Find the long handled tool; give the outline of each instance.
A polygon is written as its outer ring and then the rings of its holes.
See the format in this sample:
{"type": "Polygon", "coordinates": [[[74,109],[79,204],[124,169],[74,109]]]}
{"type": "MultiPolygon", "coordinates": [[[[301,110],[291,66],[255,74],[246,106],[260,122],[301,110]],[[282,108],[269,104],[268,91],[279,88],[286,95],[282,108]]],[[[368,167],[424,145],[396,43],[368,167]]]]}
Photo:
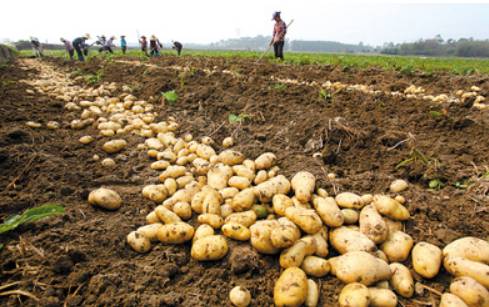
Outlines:
{"type": "MultiPolygon", "coordinates": [[[[272,46],[272,43],[270,43],[268,47],[262,54],[258,59],[257,62],[259,62],[270,50],[272,46]]],[[[294,21],[294,19],[292,19],[286,27],[287,31],[291,25],[294,21]]]]}

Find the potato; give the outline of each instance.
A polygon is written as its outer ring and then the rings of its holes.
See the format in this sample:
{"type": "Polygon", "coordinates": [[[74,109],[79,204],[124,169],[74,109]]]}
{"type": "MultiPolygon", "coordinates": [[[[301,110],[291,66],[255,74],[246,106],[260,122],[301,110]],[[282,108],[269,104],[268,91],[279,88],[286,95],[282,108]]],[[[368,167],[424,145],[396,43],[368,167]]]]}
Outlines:
{"type": "Polygon", "coordinates": [[[233,167],[233,172],[238,176],[246,178],[251,182],[255,177],[255,171],[243,165],[236,165],[234,166],[233,167]]]}
{"type": "Polygon", "coordinates": [[[227,137],[223,140],[222,145],[225,149],[226,148],[232,147],[234,144],[234,139],[231,137],[227,137]]]}
{"type": "Polygon", "coordinates": [[[148,252],[151,248],[151,243],[149,239],[142,234],[137,231],[131,231],[127,236],[127,241],[133,250],[139,253],[144,253],[148,252]]]}
{"type": "Polygon", "coordinates": [[[308,287],[307,278],[305,273],[299,268],[295,267],[291,267],[284,270],[276,282],[274,288],[274,303],[277,307],[286,306],[299,306],[305,303],[307,297],[308,287]]]}
{"type": "Polygon", "coordinates": [[[388,263],[389,263],[389,261],[387,257],[384,252],[380,250],[377,250],[373,253],[372,254],[378,258],[379,258],[383,260],[388,263]]]}
{"type": "Polygon", "coordinates": [[[290,183],[286,177],[282,175],[277,176],[272,178],[266,181],[259,184],[254,188],[258,198],[261,202],[266,203],[270,202],[275,194],[287,194],[290,190],[290,183]]]}
{"type": "Polygon", "coordinates": [[[193,167],[195,168],[195,172],[193,172],[197,175],[207,175],[208,170],[209,172],[210,163],[206,160],[202,158],[196,157],[192,162],[193,167]]]}
{"type": "Polygon", "coordinates": [[[398,195],[394,197],[394,201],[395,200],[401,204],[404,205],[406,201],[406,200],[402,195],[398,195]]]}
{"type": "Polygon", "coordinates": [[[439,307],[468,307],[468,305],[461,299],[457,296],[450,293],[444,293],[441,297],[439,307]]]}
{"type": "Polygon", "coordinates": [[[255,223],[257,219],[256,213],[252,210],[247,210],[249,211],[245,211],[231,214],[225,219],[225,223],[230,223],[232,222],[240,224],[246,227],[249,227],[255,223]]]}
{"type": "Polygon", "coordinates": [[[160,223],[160,220],[156,214],[156,212],[155,211],[151,211],[150,213],[146,215],[146,222],[149,224],[160,223]]]}
{"type": "Polygon", "coordinates": [[[146,198],[157,203],[160,203],[164,201],[168,196],[168,192],[166,188],[163,184],[154,184],[156,185],[151,185],[145,186],[142,190],[142,196],[146,198]]]}
{"type": "Polygon", "coordinates": [[[191,240],[194,234],[194,228],[190,225],[186,223],[182,222],[178,222],[176,223],[163,225],[158,229],[157,236],[160,242],[167,244],[181,244],[187,241],[191,240]]]}
{"type": "Polygon", "coordinates": [[[199,213],[197,214],[203,213],[203,205],[204,199],[207,193],[207,192],[204,187],[204,189],[201,191],[196,193],[192,198],[191,203],[191,207],[194,212],[199,213]]]}
{"type": "Polygon", "coordinates": [[[224,223],[224,221],[221,216],[214,214],[209,213],[205,213],[198,216],[198,222],[202,224],[207,224],[214,228],[214,229],[218,229],[221,228],[224,223]]]}
{"type": "Polygon", "coordinates": [[[351,209],[342,209],[341,212],[343,214],[344,220],[344,224],[350,225],[355,224],[359,221],[359,215],[358,211],[351,209]]]}
{"type": "Polygon", "coordinates": [[[381,246],[381,250],[385,253],[388,258],[390,262],[401,262],[406,260],[409,256],[411,250],[413,246],[414,242],[411,236],[401,231],[396,231],[389,234],[388,239],[384,242],[383,242],[381,246]]]}
{"type": "Polygon", "coordinates": [[[257,185],[258,185],[268,180],[268,175],[266,171],[264,170],[260,170],[256,175],[254,179],[254,183],[257,185]]]}
{"type": "Polygon", "coordinates": [[[285,210],[289,207],[293,206],[293,203],[291,199],[287,196],[283,194],[277,194],[273,196],[272,201],[273,207],[275,214],[282,216],[285,216],[285,210]]]}
{"type": "Polygon", "coordinates": [[[279,171],[280,171],[280,168],[277,166],[272,167],[270,170],[269,170],[267,174],[268,178],[271,178],[277,176],[279,171]]]}
{"type": "Polygon", "coordinates": [[[276,228],[272,229],[270,237],[273,246],[277,248],[287,248],[293,245],[296,241],[300,239],[301,234],[299,228],[291,222],[285,225],[282,224],[276,228]]]}
{"type": "Polygon", "coordinates": [[[270,218],[270,217],[267,205],[256,204],[254,205],[253,205],[251,209],[256,213],[258,219],[270,218]]]}
{"type": "Polygon", "coordinates": [[[328,197],[324,198],[320,197],[315,197],[313,200],[314,207],[324,224],[331,227],[338,227],[344,224],[344,217],[342,213],[336,203],[333,197],[328,197]]]}
{"type": "Polygon", "coordinates": [[[85,136],[83,136],[79,138],[79,142],[85,145],[90,143],[94,141],[95,140],[94,137],[87,135],[85,136]]]}
{"type": "Polygon", "coordinates": [[[271,234],[273,227],[271,227],[270,223],[264,223],[268,221],[260,221],[250,226],[251,235],[250,242],[253,247],[259,252],[265,254],[275,254],[279,252],[278,248],[274,247],[271,241],[271,234]]]}
{"type": "Polygon", "coordinates": [[[186,172],[186,168],[183,166],[175,165],[171,165],[167,167],[166,170],[161,173],[159,177],[160,181],[163,181],[168,178],[177,178],[181,176],[184,176],[186,172]]]}
{"type": "Polygon", "coordinates": [[[316,180],[314,175],[306,171],[302,171],[295,174],[291,181],[291,186],[294,191],[296,197],[299,201],[304,202],[308,202],[310,201],[315,188],[315,180],[316,180]]]}
{"type": "Polygon", "coordinates": [[[214,230],[211,226],[206,224],[203,224],[199,226],[196,229],[192,240],[194,242],[199,239],[207,236],[211,236],[215,234],[214,230]]]}
{"type": "Polygon", "coordinates": [[[248,188],[241,191],[232,198],[231,207],[232,207],[234,211],[239,212],[249,210],[253,205],[255,200],[255,196],[254,191],[252,188],[248,188]]]}
{"type": "Polygon", "coordinates": [[[389,188],[392,193],[398,193],[403,191],[407,189],[408,187],[408,183],[404,180],[400,179],[396,179],[391,183],[389,188]]]}
{"type": "Polygon", "coordinates": [[[258,170],[262,170],[271,168],[275,163],[277,159],[277,158],[274,153],[268,152],[266,153],[264,153],[257,158],[255,160],[255,168],[258,170]]]}
{"type": "Polygon", "coordinates": [[[177,223],[182,221],[178,215],[164,206],[162,205],[158,205],[154,210],[159,219],[165,224],[170,224],[177,223]]]}
{"type": "Polygon", "coordinates": [[[156,170],[165,170],[170,164],[169,162],[164,160],[159,160],[161,161],[156,161],[151,164],[150,167],[151,169],[156,170]]]}
{"type": "Polygon", "coordinates": [[[147,148],[152,149],[159,150],[163,148],[165,146],[156,138],[149,138],[145,140],[145,143],[144,143],[147,148]]]}
{"type": "Polygon", "coordinates": [[[418,242],[412,250],[412,262],[414,270],[420,275],[428,279],[435,277],[438,273],[441,265],[442,259],[442,251],[436,246],[432,244],[425,242],[418,242]]]}
{"type": "Polygon", "coordinates": [[[106,142],[102,147],[103,150],[108,153],[115,153],[119,152],[124,149],[127,145],[127,143],[125,140],[121,139],[116,139],[118,140],[114,140],[106,142]]]}
{"type": "Polygon", "coordinates": [[[443,257],[460,257],[465,258],[469,260],[481,262],[489,265],[489,242],[475,237],[463,237],[452,242],[447,245],[443,250],[443,257]]]}
{"type": "Polygon", "coordinates": [[[115,166],[116,164],[114,160],[110,158],[106,158],[102,160],[101,163],[103,167],[107,167],[107,168],[115,166]]]}
{"type": "Polygon", "coordinates": [[[191,249],[191,257],[196,260],[201,261],[212,261],[221,259],[227,255],[229,248],[226,239],[221,235],[211,235],[200,238],[193,243],[191,249]]]}
{"type": "Polygon", "coordinates": [[[311,235],[308,235],[303,237],[299,240],[306,243],[306,248],[305,250],[306,256],[313,255],[316,253],[317,249],[317,244],[316,237],[315,237],[311,235]]]}
{"type": "Polygon", "coordinates": [[[228,149],[223,151],[218,155],[218,160],[223,163],[231,166],[240,164],[245,160],[245,156],[241,153],[233,150],[228,149]]]}
{"type": "Polygon", "coordinates": [[[373,200],[373,195],[371,194],[365,194],[360,196],[361,201],[365,207],[365,205],[367,205],[371,204],[373,200]]]}
{"type": "Polygon", "coordinates": [[[456,277],[466,276],[472,278],[485,287],[489,289],[489,265],[483,264],[483,263],[470,260],[460,257],[455,257],[449,256],[444,259],[444,267],[448,272],[456,277]]]}
{"type": "Polygon", "coordinates": [[[489,291],[483,286],[471,277],[462,276],[455,279],[450,285],[450,292],[455,295],[462,299],[469,307],[475,307],[479,306],[484,307],[489,307],[489,291]]]}
{"type": "Polygon", "coordinates": [[[291,247],[282,251],[280,257],[279,261],[281,267],[285,268],[294,267],[300,267],[306,254],[306,242],[299,240],[294,243],[291,247]]]}
{"type": "Polygon", "coordinates": [[[236,286],[231,290],[229,294],[229,298],[232,304],[237,307],[244,307],[248,306],[251,302],[251,296],[249,291],[245,288],[240,286],[236,286]]]}
{"type": "Polygon", "coordinates": [[[184,175],[186,176],[182,176],[176,179],[176,181],[178,188],[182,189],[183,188],[188,184],[194,181],[194,177],[191,175],[184,175]]]}
{"type": "Polygon", "coordinates": [[[336,275],[336,277],[345,283],[359,282],[367,286],[385,280],[389,280],[391,277],[391,271],[389,265],[384,261],[364,251],[353,251],[340,256],[329,259],[332,274],[336,275]]]}
{"type": "Polygon", "coordinates": [[[116,191],[102,187],[95,190],[91,191],[88,197],[88,203],[92,205],[98,206],[108,210],[116,210],[121,207],[122,201],[121,197],[119,195],[116,191]]]}
{"type": "Polygon", "coordinates": [[[301,266],[302,269],[307,275],[315,277],[322,277],[328,274],[330,270],[330,266],[327,260],[324,259],[320,257],[314,256],[308,256],[304,258],[304,259],[301,266]]]}
{"type": "Polygon", "coordinates": [[[375,288],[386,289],[390,289],[389,282],[387,281],[383,281],[379,282],[375,284],[375,288]]]}
{"type": "Polygon", "coordinates": [[[187,202],[178,202],[173,205],[173,212],[178,215],[181,219],[186,220],[190,219],[192,216],[192,210],[190,204],[187,202]]]}
{"type": "Polygon", "coordinates": [[[402,205],[398,202],[390,197],[385,195],[375,195],[374,197],[373,204],[379,213],[393,219],[402,221],[406,220],[410,218],[410,214],[408,210],[402,205]]]}
{"type": "Polygon", "coordinates": [[[394,221],[388,218],[385,218],[384,216],[384,220],[389,230],[388,230],[390,234],[395,232],[398,231],[403,231],[404,228],[402,222],[398,221],[394,221]]]}
{"type": "Polygon", "coordinates": [[[202,205],[202,213],[206,213],[215,214],[220,216],[221,212],[221,207],[222,199],[220,194],[215,189],[209,188],[205,190],[205,194],[203,198],[202,205]]]}
{"type": "Polygon", "coordinates": [[[400,263],[392,263],[388,266],[391,268],[392,274],[390,281],[390,283],[393,288],[397,293],[406,298],[412,297],[414,293],[414,281],[410,271],[407,267],[400,263]]]}
{"type": "Polygon", "coordinates": [[[229,179],[232,175],[232,169],[228,166],[219,163],[210,168],[207,174],[207,181],[209,186],[217,190],[220,190],[226,187],[229,179]]]}
{"type": "Polygon", "coordinates": [[[158,241],[157,233],[159,229],[162,225],[161,223],[152,223],[154,224],[145,225],[138,228],[137,231],[140,235],[141,234],[147,238],[151,241],[154,242],[154,241],[158,241]]]}
{"type": "Polygon", "coordinates": [[[294,207],[288,207],[285,212],[287,218],[293,222],[300,228],[305,232],[309,234],[314,234],[320,231],[322,226],[322,222],[320,218],[314,210],[294,207]]]}
{"type": "Polygon", "coordinates": [[[237,194],[239,193],[239,190],[237,188],[233,187],[228,187],[220,190],[219,191],[220,194],[223,199],[227,199],[232,198],[237,194]]]}
{"type": "Polygon", "coordinates": [[[167,199],[163,204],[172,206],[179,201],[188,202],[190,203],[195,194],[200,190],[200,186],[197,182],[193,181],[192,182],[186,185],[184,189],[181,189],[177,191],[173,194],[171,198],[167,199]]]}
{"type": "Polygon", "coordinates": [[[176,192],[177,188],[177,184],[175,179],[173,178],[166,178],[163,183],[165,186],[168,192],[168,195],[172,195],[176,192]]]}
{"type": "Polygon", "coordinates": [[[212,156],[216,155],[216,153],[212,147],[208,145],[204,144],[199,144],[195,152],[199,157],[205,159],[205,160],[209,160],[212,156]]]}
{"type": "Polygon", "coordinates": [[[319,288],[316,283],[313,280],[309,279],[307,281],[307,294],[305,304],[306,307],[315,307],[318,305],[319,297],[319,288]]]}
{"type": "Polygon", "coordinates": [[[396,307],[398,302],[397,297],[394,292],[388,289],[386,289],[371,287],[373,288],[368,288],[369,292],[370,301],[369,306],[374,307],[396,307]]]}
{"type": "Polygon", "coordinates": [[[388,228],[385,222],[382,217],[377,211],[373,205],[367,205],[361,210],[359,218],[360,231],[364,234],[375,243],[379,244],[383,242],[387,239],[388,235],[388,228]]]}
{"type": "Polygon", "coordinates": [[[232,239],[242,241],[246,241],[250,239],[251,235],[251,234],[250,230],[246,227],[240,224],[236,223],[226,223],[221,228],[223,235],[232,239]]]}
{"type": "Polygon", "coordinates": [[[335,198],[337,205],[343,208],[354,209],[361,209],[364,205],[364,203],[359,195],[356,194],[351,192],[343,192],[339,194],[338,194],[335,198]]]}
{"type": "Polygon", "coordinates": [[[375,252],[377,248],[374,242],[362,233],[356,230],[351,229],[348,227],[343,226],[330,231],[330,242],[335,249],[341,254],[344,254],[348,252],[357,251],[375,252]]]}
{"type": "Polygon", "coordinates": [[[242,190],[247,188],[250,187],[251,183],[250,182],[247,178],[239,176],[232,176],[228,181],[228,185],[231,187],[238,188],[236,189],[242,190]]]}
{"type": "Polygon", "coordinates": [[[370,293],[368,288],[364,285],[360,283],[354,282],[346,285],[341,291],[339,297],[339,307],[368,307],[370,300],[370,293]]]}
{"type": "Polygon", "coordinates": [[[316,244],[316,248],[315,255],[320,256],[318,257],[324,257],[328,256],[329,253],[327,239],[327,230],[325,226],[324,229],[324,236],[323,234],[323,230],[313,235],[313,237],[315,240],[316,244]]]}
{"type": "Polygon", "coordinates": [[[255,164],[255,162],[254,161],[249,159],[245,159],[242,164],[244,166],[250,170],[254,173],[256,169],[255,164]]]}
{"type": "Polygon", "coordinates": [[[156,159],[159,160],[166,160],[173,163],[174,162],[176,161],[177,157],[175,153],[174,153],[169,149],[166,150],[162,152],[158,152],[156,156],[156,159]]]}

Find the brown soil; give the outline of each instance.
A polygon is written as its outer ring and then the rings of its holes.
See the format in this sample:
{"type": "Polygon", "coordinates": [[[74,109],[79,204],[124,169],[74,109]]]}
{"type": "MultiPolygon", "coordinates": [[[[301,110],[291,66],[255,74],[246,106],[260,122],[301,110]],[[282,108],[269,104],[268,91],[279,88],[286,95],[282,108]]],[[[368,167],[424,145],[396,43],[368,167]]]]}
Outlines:
{"type": "MultiPolygon", "coordinates": [[[[161,91],[176,89],[180,100],[174,105],[156,104],[160,120],[173,115],[181,125],[180,133],[190,132],[196,136],[211,135],[219,144],[225,136],[234,135],[238,145],[234,147],[252,158],[267,150],[278,154],[281,172],[288,176],[299,170],[312,171],[331,194],[346,190],[362,193],[387,192],[389,183],[396,178],[405,178],[413,185],[404,195],[413,218],[406,225],[406,231],[417,241],[424,240],[441,246],[461,236],[472,235],[486,239],[489,234],[488,182],[478,178],[489,164],[488,114],[462,106],[433,106],[426,102],[382,95],[372,96],[344,91],[333,93],[331,100],[321,99],[317,88],[294,85],[279,88],[269,79],[269,75],[306,80],[375,84],[381,89],[399,90],[413,83],[427,88],[428,92],[440,93],[477,85],[489,92],[487,76],[464,78],[447,74],[424,77],[420,74],[410,77],[374,69],[362,71],[344,70],[337,67],[258,64],[240,59],[169,57],[151,61],[161,69],[95,60],[84,64],[74,64],[52,59],[50,64],[77,74],[101,72],[102,80],[133,86],[136,96],[145,99],[158,96],[161,91]],[[207,75],[200,69],[214,67],[236,71],[246,77],[238,79],[219,73],[207,75]],[[229,123],[229,113],[246,113],[251,117],[240,124],[229,123]],[[428,190],[427,185],[430,179],[439,179],[445,184],[441,190],[428,190]],[[188,73],[184,74],[166,67],[173,64],[195,67],[188,73]],[[453,185],[469,180],[474,184],[468,189],[458,189],[453,185]],[[328,172],[337,173],[337,179],[331,182],[325,178],[328,172]],[[414,157],[413,162],[399,168],[399,163],[414,157]],[[320,158],[311,157],[314,152],[322,153],[320,158]]],[[[27,85],[15,81],[36,77],[36,71],[20,69],[20,63],[0,69],[0,98],[2,111],[0,115],[0,219],[44,202],[60,202],[67,208],[64,216],[27,225],[0,237],[0,242],[6,245],[0,253],[0,284],[20,281],[14,288],[29,291],[41,299],[39,304],[47,306],[75,305],[150,306],[229,306],[228,291],[236,285],[246,286],[251,292],[254,306],[269,306],[273,304],[273,285],[280,272],[277,257],[259,255],[246,244],[232,244],[230,253],[224,260],[213,263],[198,263],[189,257],[189,245],[179,246],[156,245],[150,253],[143,256],[134,252],[124,243],[127,233],[144,224],[144,217],[154,205],[142,197],[140,191],[144,184],[156,180],[157,173],[149,170],[146,154],[130,148],[115,158],[119,162],[116,171],[108,171],[90,158],[96,153],[105,158],[98,146],[83,146],[78,143],[78,137],[95,131],[73,131],[66,125],[72,118],[63,109],[63,104],[47,97],[26,94],[27,85]],[[114,187],[123,196],[124,206],[116,212],[101,211],[87,205],[86,198],[89,190],[102,185],[114,187]],[[28,120],[65,122],[60,130],[30,129],[23,124],[28,120]]],[[[321,288],[321,306],[335,306],[342,285],[335,277],[316,278],[321,288]]],[[[451,277],[443,271],[434,280],[422,282],[440,291],[446,290],[451,277]]],[[[413,300],[400,299],[404,306],[420,306],[419,302],[438,301],[437,295],[427,292],[413,300]]],[[[23,297],[0,297],[0,305],[35,305],[36,301],[23,297]]],[[[135,145],[143,140],[132,136],[128,143],[135,145]]]]}

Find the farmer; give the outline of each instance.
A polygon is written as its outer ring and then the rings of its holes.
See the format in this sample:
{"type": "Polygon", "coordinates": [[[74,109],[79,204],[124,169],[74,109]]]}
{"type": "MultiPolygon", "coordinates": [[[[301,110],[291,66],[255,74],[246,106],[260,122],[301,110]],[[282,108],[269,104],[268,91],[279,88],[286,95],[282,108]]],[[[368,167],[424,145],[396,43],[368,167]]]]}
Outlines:
{"type": "Polygon", "coordinates": [[[127,49],[127,42],[125,38],[125,35],[121,35],[120,38],[120,46],[123,54],[125,54],[127,49]]]}
{"type": "Polygon", "coordinates": [[[70,60],[73,60],[74,54],[74,50],[73,46],[71,42],[63,38],[60,38],[61,42],[64,44],[66,51],[68,54],[70,58],[70,60]]]}
{"type": "Polygon", "coordinates": [[[152,57],[159,56],[160,54],[160,50],[163,46],[155,35],[152,35],[150,41],[149,45],[150,47],[150,56],[152,57]]]}
{"type": "Polygon", "coordinates": [[[172,49],[174,49],[178,52],[177,53],[179,57],[183,48],[183,46],[180,42],[176,41],[172,41],[173,43],[172,49]]]}
{"type": "Polygon", "coordinates": [[[275,20],[275,24],[274,26],[272,39],[269,45],[273,45],[274,50],[275,58],[279,58],[283,61],[283,50],[285,41],[286,29],[287,26],[280,16],[281,12],[278,11],[273,14],[273,16],[272,20],[275,20]]]}
{"type": "Polygon", "coordinates": [[[141,36],[139,40],[141,51],[147,56],[149,56],[147,51],[148,45],[147,41],[146,36],[142,35],[144,36],[141,36]]]}
{"type": "Polygon", "coordinates": [[[114,47],[113,41],[114,41],[116,37],[114,35],[107,40],[105,42],[101,49],[103,51],[107,51],[112,54],[113,52],[112,47],[114,47]]]}
{"type": "Polygon", "coordinates": [[[30,40],[31,45],[33,49],[35,56],[40,58],[41,57],[43,56],[42,52],[42,48],[41,44],[37,38],[33,37],[31,37],[30,40]]]}
{"type": "Polygon", "coordinates": [[[90,37],[90,35],[88,34],[84,34],[86,35],[76,38],[72,43],[73,47],[75,50],[77,54],[79,61],[84,61],[84,54],[87,55],[88,53],[88,46],[86,42],[90,37]]]}

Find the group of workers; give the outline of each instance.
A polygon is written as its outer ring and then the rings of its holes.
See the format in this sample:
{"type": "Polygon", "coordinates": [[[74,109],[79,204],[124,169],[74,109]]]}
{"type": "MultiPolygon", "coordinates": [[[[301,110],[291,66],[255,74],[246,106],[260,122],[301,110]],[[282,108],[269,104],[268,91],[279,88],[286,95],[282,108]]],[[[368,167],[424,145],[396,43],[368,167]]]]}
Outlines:
{"type": "MultiPolygon", "coordinates": [[[[116,37],[112,36],[107,39],[104,35],[98,36],[96,41],[89,45],[86,41],[90,39],[90,34],[84,34],[86,35],[76,38],[71,42],[63,38],[60,39],[63,44],[71,60],[73,60],[75,52],[77,53],[78,60],[83,61],[88,54],[89,47],[96,45],[100,46],[98,50],[99,53],[106,52],[113,53],[114,43],[116,37]]],[[[284,60],[283,52],[285,41],[285,37],[287,30],[287,25],[281,18],[281,12],[277,11],[272,16],[275,23],[273,31],[272,39],[270,43],[270,47],[273,46],[275,57],[284,60]]],[[[152,35],[149,40],[149,45],[147,38],[143,35],[138,39],[141,51],[147,56],[152,57],[160,56],[160,51],[163,47],[163,45],[155,35],[152,35]]],[[[42,57],[42,46],[37,38],[31,37],[31,44],[36,57],[42,57]]],[[[125,54],[127,50],[127,43],[125,35],[120,35],[120,47],[123,54],[125,54]]],[[[180,55],[184,45],[177,41],[172,41],[172,49],[175,49],[178,55],[180,55]]]]}

